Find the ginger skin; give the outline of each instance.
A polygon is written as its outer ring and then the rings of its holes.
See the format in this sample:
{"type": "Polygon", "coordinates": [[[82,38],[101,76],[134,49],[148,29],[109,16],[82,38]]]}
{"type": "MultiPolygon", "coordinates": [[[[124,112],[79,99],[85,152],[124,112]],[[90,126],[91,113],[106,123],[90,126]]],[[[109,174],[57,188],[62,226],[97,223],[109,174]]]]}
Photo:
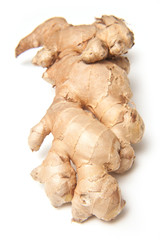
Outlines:
{"type": "Polygon", "coordinates": [[[123,148],[122,159],[124,167],[117,170],[118,173],[122,173],[130,169],[134,161],[135,156],[134,151],[131,145],[140,141],[143,135],[144,129],[144,125],[143,121],[135,109],[131,108],[129,104],[132,95],[126,71],[124,70],[129,68],[127,65],[128,61],[122,57],[115,60],[116,64],[112,61],[107,61],[91,64],[86,64],[82,61],[79,61],[79,55],[73,54],[70,53],[55,63],[44,73],[43,77],[49,82],[56,87],[56,96],[60,96],[74,102],[78,102],[93,113],[105,126],[113,131],[118,138],[123,148]]]}
{"type": "Polygon", "coordinates": [[[67,202],[72,201],[72,210],[73,220],[80,222],[84,221],[89,217],[94,215],[101,219],[108,221],[116,217],[120,212],[124,206],[125,202],[122,200],[120,191],[116,180],[107,173],[110,172],[114,172],[121,166],[121,160],[119,155],[120,147],[120,143],[114,134],[96,119],[82,109],[82,108],[78,103],[69,102],[62,98],[56,98],[41,121],[36,126],[32,128],[29,138],[29,144],[32,151],[37,151],[46,135],[51,132],[54,136],[54,138],[51,149],[43,163],[37,168],[33,170],[31,174],[34,179],[44,184],[46,192],[54,207],[58,207],[67,202]],[[78,179],[76,184],[75,172],[70,165],[70,159],[75,164],[77,171],[77,175],[78,179]]]}
{"type": "Polygon", "coordinates": [[[132,95],[129,82],[127,75],[130,69],[130,65],[128,59],[123,56],[134,44],[134,36],[123,20],[112,16],[105,15],[95,20],[94,24],[74,26],[67,23],[65,19],[61,18],[53,18],[48,20],[40,25],[30,34],[19,42],[15,52],[16,56],[30,48],[44,46],[31,61],[37,65],[47,68],[42,77],[56,88],[56,96],[52,104],[45,115],[39,123],[31,129],[28,141],[32,151],[38,151],[44,139],[48,134],[53,133],[54,139],[51,148],[46,158],[40,166],[33,170],[31,174],[34,179],[44,184],[46,193],[50,200],[53,206],[58,207],[67,202],[72,202],[72,209],[73,221],[82,222],[94,215],[98,218],[107,221],[114,219],[123,209],[125,202],[122,198],[116,179],[109,174],[110,172],[123,173],[129,170],[132,166],[134,161],[135,155],[132,145],[139,142],[143,136],[144,128],[144,124],[142,119],[136,110],[130,106],[132,95]],[[76,166],[76,172],[72,167],[70,161],[76,166]]]}
{"type": "MultiPolygon", "coordinates": [[[[113,16],[107,16],[105,15],[100,18],[97,18],[93,24],[89,25],[84,25],[74,26],[67,23],[65,19],[61,18],[52,18],[48,20],[40,25],[30,34],[26,37],[21,40],[18,45],[15,52],[16,57],[20,55],[23,52],[31,48],[42,46],[46,49],[51,52],[50,57],[51,59],[47,67],[49,67],[54,60],[57,59],[59,54],[66,50],[74,51],[81,54],[81,59],[87,63],[99,61],[104,59],[107,57],[117,57],[125,53],[133,46],[134,42],[134,36],[130,29],[126,25],[124,21],[113,16]]],[[[41,62],[33,60],[33,62],[40,65],[45,66],[41,62]]],[[[39,52],[38,54],[35,59],[39,59],[39,52]]]]}

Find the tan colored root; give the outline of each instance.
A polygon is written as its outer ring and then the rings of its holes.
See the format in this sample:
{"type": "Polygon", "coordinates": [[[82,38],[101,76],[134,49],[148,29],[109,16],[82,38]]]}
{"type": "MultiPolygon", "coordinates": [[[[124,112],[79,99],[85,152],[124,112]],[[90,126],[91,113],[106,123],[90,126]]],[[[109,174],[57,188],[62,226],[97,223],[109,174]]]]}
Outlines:
{"type": "Polygon", "coordinates": [[[68,55],[63,58],[46,71],[45,76],[50,83],[57,86],[57,94],[65,96],[73,101],[77,101],[82,102],[84,106],[90,110],[106,127],[111,129],[116,135],[121,143],[123,145],[123,141],[127,147],[125,151],[126,157],[123,151],[123,167],[121,171],[127,171],[132,165],[134,161],[135,155],[130,143],[136,143],[140,141],[143,135],[144,129],[144,124],[142,119],[139,115],[136,110],[130,107],[129,102],[132,94],[126,72],[128,72],[128,60],[124,58],[120,58],[89,65],[79,62],[79,56],[68,55]],[[61,68],[62,72],[56,71],[61,68]],[[61,84],[63,84],[63,88],[61,88],[61,84]],[[64,84],[65,80],[67,84],[64,84]]]}
{"type": "MultiPolygon", "coordinates": [[[[96,217],[105,221],[109,221],[115,218],[122,210],[125,204],[125,201],[121,199],[121,194],[118,185],[117,181],[112,177],[101,170],[101,174],[97,170],[99,166],[94,166],[90,165],[92,166],[88,166],[88,173],[87,171],[88,176],[83,177],[79,174],[79,178],[77,186],[75,190],[74,196],[72,200],[72,210],[73,220],[79,222],[83,222],[93,215],[97,216],[96,217]],[[93,168],[94,167],[97,169],[94,173],[94,177],[89,174],[89,169],[93,168]]],[[[83,176],[83,167],[80,171],[83,176]]]]}
{"type": "MultiPolygon", "coordinates": [[[[88,218],[89,216],[86,217],[85,212],[89,209],[89,215],[94,215],[101,219],[108,221],[120,213],[123,207],[121,196],[116,180],[107,174],[108,171],[115,171],[119,169],[121,160],[119,155],[120,145],[115,135],[102,124],[85,111],[77,104],[65,101],[64,99],[56,99],[48,110],[42,121],[48,124],[50,130],[54,136],[53,146],[47,157],[44,161],[41,166],[32,171],[32,177],[40,182],[45,184],[45,190],[53,205],[57,207],[71,200],[74,192],[74,197],[72,202],[73,208],[73,217],[75,221],[82,221],[88,218]],[[85,195],[88,199],[89,197],[91,202],[79,209],[81,212],[81,219],[77,217],[75,212],[76,206],[80,204],[78,199],[85,195]],[[75,192],[75,174],[69,162],[70,158],[76,166],[78,180],[75,192]],[[104,215],[97,209],[100,207],[107,207],[104,215]],[[67,126],[64,122],[68,122],[67,126]],[[85,138],[88,141],[84,141],[85,138]]],[[[33,141],[35,147],[35,131],[31,131],[29,138],[29,143],[33,150],[33,141]]],[[[40,123],[35,126],[41,126],[41,121],[40,123]]],[[[37,138],[38,144],[39,146],[39,139],[37,138]]],[[[37,127],[32,128],[37,130],[37,127]]],[[[42,130],[42,137],[44,137],[42,130]]]]}
{"type": "Polygon", "coordinates": [[[117,65],[124,70],[126,70],[124,71],[128,74],[130,70],[130,65],[129,61],[127,57],[123,57],[122,56],[114,58],[113,58],[109,60],[111,62],[117,65]]]}
{"type": "Polygon", "coordinates": [[[107,48],[98,38],[95,38],[89,41],[87,46],[83,52],[82,51],[81,60],[82,60],[87,63],[90,63],[99,61],[103,59],[107,58],[108,53],[108,49],[107,48]]]}
{"type": "Polygon", "coordinates": [[[63,157],[57,154],[56,149],[54,149],[54,144],[53,146],[48,154],[48,155],[42,164],[31,172],[31,176],[32,176],[34,180],[39,181],[39,182],[44,184],[46,193],[51,202],[54,207],[58,207],[66,203],[71,201],[73,197],[74,191],[76,184],[76,177],[75,172],[71,166],[68,158],[67,157],[63,157]]]}
{"type": "Polygon", "coordinates": [[[123,21],[119,19],[112,16],[108,16],[104,15],[104,16],[90,25],[84,25],[74,26],[67,23],[65,19],[61,18],[53,18],[48,20],[40,25],[30,34],[21,40],[17,47],[15,52],[16,56],[20,55],[23,52],[31,48],[43,46],[52,52],[57,54],[56,58],[59,58],[58,54],[60,54],[64,51],[68,49],[74,52],[82,53],[81,59],[88,63],[96,62],[104,59],[108,56],[119,56],[127,52],[132,46],[134,42],[134,38],[133,34],[123,21]]]}
{"type": "Polygon", "coordinates": [[[70,55],[66,56],[49,68],[44,75],[44,78],[52,84],[57,86],[57,94],[65,96],[73,101],[77,101],[82,102],[84,106],[90,110],[106,127],[111,129],[116,135],[121,143],[126,143],[129,147],[125,157],[123,152],[123,171],[127,171],[132,165],[134,161],[135,155],[129,143],[136,143],[140,141],[143,135],[144,129],[144,124],[142,119],[137,112],[136,109],[131,108],[129,104],[132,94],[126,72],[129,72],[129,64],[127,59],[121,57],[100,63],[89,65],[87,65],[79,61],[79,56],[70,55]],[[61,68],[61,72],[56,70],[61,68]],[[61,88],[61,84],[63,84],[63,88],[61,88]],[[64,84],[65,80],[67,84],[64,84]]]}
{"type": "Polygon", "coordinates": [[[25,51],[31,48],[36,48],[42,46],[44,43],[44,39],[46,36],[50,38],[55,32],[64,28],[68,26],[68,24],[64,18],[61,18],[56,17],[49,19],[40,25],[31,33],[20,41],[17,47],[16,46],[15,54],[16,58],[18,56],[25,51]]]}
{"type": "Polygon", "coordinates": [[[51,66],[54,62],[56,58],[56,52],[55,54],[49,50],[44,48],[41,49],[41,50],[37,52],[36,56],[32,59],[32,63],[36,65],[43,66],[41,67],[47,68],[51,66]]]}
{"type": "Polygon", "coordinates": [[[131,145],[130,144],[121,142],[121,148],[120,153],[121,163],[119,169],[114,172],[121,174],[119,173],[123,173],[129,170],[132,166],[134,162],[135,156],[134,150],[133,149],[131,145]]]}
{"type": "Polygon", "coordinates": [[[50,133],[50,129],[47,123],[46,124],[46,120],[43,118],[40,122],[31,129],[30,134],[28,139],[28,143],[32,151],[38,151],[45,137],[50,133]]]}
{"type": "Polygon", "coordinates": [[[28,49],[35,47],[44,46],[33,59],[33,63],[47,68],[43,76],[44,79],[56,87],[56,98],[46,114],[38,124],[32,128],[28,141],[32,151],[37,151],[45,138],[51,131],[54,137],[52,147],[46,158],[40,166],[32,171],[31,175],[36,180],[44,184],[46,193],[54,206],[57,207],[67,202],[72,202],[72,210],[73,220],[81,223],[93,215],[103,220],[108,221],[113,219],[120,213],[126,203],[121,196],[117,181],[109,175],[109,172],[122,173],[129,170],[133,164],[135,156],[134,151],[131,144],[139,142],[143,136],[144,128],[144,124],[142,119],[134,107],[129,106],[132,96],[128,76],[130,66],[128,59],[122,56],[134,45],[134,36],[132,32],[126,25],[124,20],[111,16],[105,15],[97,19],[93,24],[76,26],[70,25],[62,18],[54,18],[50,19],[39,26],[30,34],[26,38],[22,39],[16,49],[16,56],[28,49]],[[76,166],[77,174],[77,180],[75,172],[71,166],[70,161],[76,166]]]}
{"type": "Polygon", "coordinates": [[[109,50],[110,56],[119,56],[127,52],[134,44],[134,37],[133,32],[129,30],[126,26],[125,22],[121,19],[118,18],[114,16],[109,16],[105,15],[100,19],[98,19],[99,23],[103,24],[107,27],[105,28],[101,28],[100,31],[97,32],[97,36],[99,39],[107,44],[109,50]]]}

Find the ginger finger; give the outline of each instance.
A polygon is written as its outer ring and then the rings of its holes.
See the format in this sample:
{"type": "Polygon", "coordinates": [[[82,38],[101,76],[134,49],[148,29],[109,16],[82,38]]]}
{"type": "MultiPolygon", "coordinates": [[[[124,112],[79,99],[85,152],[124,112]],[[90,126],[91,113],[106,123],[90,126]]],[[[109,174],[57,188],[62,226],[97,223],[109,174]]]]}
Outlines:
{"type": "Polygon", "coordinates": [[[50,50],[43,48],[39,51],[38,51],[34,58],[32,59],[32,63],[36,65],[42,66],[43,68],[47,68],[51,66],[54,62],[56,59],[56,57],[57,53],[54,53],[50,50]]]}
{"type": "Polygon", "coordinates": [[[31,129],[30,134],[28,138],[28,143],[30,147],[31,150],[34,151],[38,151],[44,139],[51,131],[48,124],[47,123],[45,117],[40,121],[40,122],[31,129]]]}
{"type": "Polygon", "coordinates": [[[58,207],[68,202],[71,202],[76,184],[76,177],[74,169],[71,166],[69,159],[62,150],[64,145],[60,143],[61,148],[61,152],[59,149],[60,148],[59,146],[57,150],[56,148],[56,143],[54,140],[51,149],[48,154],[46,158],[41,165],[32,171],[31,174],[34,180],[39,181],[39,182],[44,184],[45,190],[47,195],[51,202],[54,207],[58,207]]]}
{"type": "Polygon", "coordinates": [[[104,59],[107,58],[108,53],[108,49],[107,48],[98,38],[93,38],[95,39],[90,40],[87,45],[87,46],[83,52],[82,53],[81,58],[84,62],[89,63],[96,62],[104,59]]]}
{"type": "Polygon", "coordinates": [[[17,57],[22,53],[27,50],[31,48],[36,48],[41,46],[44,44],[44,40],[47,36],[48,37],[50,38],[55,32],[68,26],[68,24],[64,18],[55,17],[50,19],[49,19],[40,25],[31,33],[21,40],[16,48],[15,52],[15,56],[17,57]]]}

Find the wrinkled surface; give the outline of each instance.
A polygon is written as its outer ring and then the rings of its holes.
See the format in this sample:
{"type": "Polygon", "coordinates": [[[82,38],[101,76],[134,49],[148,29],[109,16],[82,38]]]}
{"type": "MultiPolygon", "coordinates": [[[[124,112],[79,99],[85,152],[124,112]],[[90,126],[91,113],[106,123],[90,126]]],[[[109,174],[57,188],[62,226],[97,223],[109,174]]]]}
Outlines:
{"type": "MultiPolygon", "coordinates": [[[[97,18],[93,24],[89,25],[82,25],[74,26],[67,23],[65,19],[61,18],[52,18],[46,21],[40,25],[30,34],[21,40],[18,45],[16,49],[15,54],[17,56],[28,49],[43,46],[51,51],[51,63],[61,53],[66,50],[68,50],[82,54],[81,59],[87,63],[96,62],[104,59],[107,57],[117,57],[125,53],[133,46],[134,42],[134,36],[132,32],[126,25],[124,21],[113,16],[107,16],[105,15],[101,18],[97,18]]],[[[34,61],[35,64],[45,66],[37,59],[38,62],[34,61]]]]}
{"type": "Polygon", "coordinates": [[[121,211],[126,203],[122,198],[121,194],[117,181],[109,173],[111,172],[122,173],[130,169],[134,163],[135,153],[131,145],[140,141],[143,135],[144,129],[144,125],[143,121],[135,108],[131,107],[131,103],[132,93],[127,75],[130,69],[129,60],[123,56],[134,44],[134,36],[123,20],[112,16],[105,15],[95,20],[94,24],[74,26],[67,23],[65,19],[61,18],[53,18],[48,20],[40,25],[30,34],[20,41],[16,49],[16,57],[29,48],[44,46],[33,59],[33,63],[47,68],[42,77],[51,84],[56,87],[56,96],[52,104],[45,115],[39,123],[32,128],[28,139],[29,145],[32,151],[38,151],[44,139],[48,134],[53,133],[54,139],[51,148],[46,158],[40,166],[33,170],[31,174],[34,179],[44,184],[46,193],[54,207],[58,207],[67,202],[72,202],[72,209],[73,221],[82,222],[94,215],[98,218],[107,221],[114,219],[121,211]],[[76,170],[73,169],[71,162],[75,165],[76,170]]]}
{"type": "Polygon", "coordinates": [[[77,103],[68,103],[62,98],[54,101],[44,117],[31,131],[29,138],[29,144],[32,150],[38,150],[45,136],[51,132],[54,136],[54,140],[50,151],[41,166],[33,170],[31,174],[33,178],[45,184],[45,189],[47,194],[50,199],[53,206],[58,207],[64,203],[72,200],[72,207],[73,219],[76,221],[82,222],[92,215],[94,215],[104,220],[109,221],[119,214],[124,205],[118,185],[117,181],[107,173],[119,169],[121,162],[119,153],[120,149],[120,143],[114,134],[101,123],[86,112],[83,111],[77,103]],[[76,183],[75,173],[70,164],[69,159],[76,165],[78,179],[76,183]]]}

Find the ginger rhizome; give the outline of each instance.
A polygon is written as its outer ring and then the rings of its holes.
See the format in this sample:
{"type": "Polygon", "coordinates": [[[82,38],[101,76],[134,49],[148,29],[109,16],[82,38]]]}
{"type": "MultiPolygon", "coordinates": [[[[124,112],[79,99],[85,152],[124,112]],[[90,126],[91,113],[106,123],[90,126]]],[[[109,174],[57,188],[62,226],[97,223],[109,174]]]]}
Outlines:
{"type": "Polygon", "coordinates": [[[125,53],[133,46],[134,42],[134,38],[133,34],[126,25],[124,21],[113,16],[107,16],[105,15],[101,18],[97,18],[93,24],[89,25],[84,25],[74,26],[67,23],[65,19],[61,18],[52,18],[37,27],[33,32],[23,39],[21,40],[16,49],[16,56],[20,55],[23,52],[28,49],[43,46],[44,48],[38,52],[32,62],[44,67],[48,67],[57,59],[59,54],[66,50],[71,51],[78,52],[81,56],[82,60],[88,63],[94,62],[105,59],[107,57],[119,56],[125,53]],[[47,58],[47,60],[42,61],[47,58]]]}
{"type": "Polygon", "coordinates": [[[30,34],[20,41],[16,49],[16,56],[30,48],[44,46],[33,59],[33,63],[48,68],[43,75],[44,79],[56,87],[56,96],[46,114],[38,124],[32,128],[29,138],[29,145],[32,151],[38,151],[44,139],[49,133],[53,133],[54,139],[51,148],[46,158],[40,166],[33,170],[31,174],[34,179],[44,184],[46,193],[54,206],[58,207],[67,202],[72,202],[72,214],[75,221],[82,222],[92,215],[109,222],[120,213],[126,203],[122,198],[116,179],[111,176],[109,172],[122,173],[130,169],[133,164],[135,156],[132,144],[138,143],[142,138],[144,130],[144,123],[137,111],[131,104],[132,93],[127,75],[130,68],[128,59],[122,55],[126,53],[134,44],[134,35],[126,25],[124,21],[113,16],[104,16],[97,18],[94,24],[74,26],[67,23],[65,19],[61,18],[52,18],[40,25],[30,34]],[[76,170],[72,168],[71,161],[75,166],[76,170]]]}
{"type": "Polygon", "coordinates": [[[107,221],[111,220],[120,212],[123,207],[125,202],[122,200],[120,191],[116,180],[107,173],[115,171],[120,168],[121,162],[119,153],[120,149],[120,144],[114,133],[97,120],[88,113],[84,111],[78,103],[67,101],[63,98],[55,98],[54,102],[48,110],[46,114],[38,124],[32,128],[29,138],[29,144],[32,150],[38,150],[45,136],[51,132],[54,136],[54,138],[51,149],[43,163],[31,173],[34,179],[44,183],[46,192],[52,203],[56,208],[66,202],[72,201],[72,208],[73,220],[82,222],[92,215],[107,221]],[[76,184],[75,172],[71,166],[70,159],[75,164],[77,171],[78,179],[76,184]]]}

